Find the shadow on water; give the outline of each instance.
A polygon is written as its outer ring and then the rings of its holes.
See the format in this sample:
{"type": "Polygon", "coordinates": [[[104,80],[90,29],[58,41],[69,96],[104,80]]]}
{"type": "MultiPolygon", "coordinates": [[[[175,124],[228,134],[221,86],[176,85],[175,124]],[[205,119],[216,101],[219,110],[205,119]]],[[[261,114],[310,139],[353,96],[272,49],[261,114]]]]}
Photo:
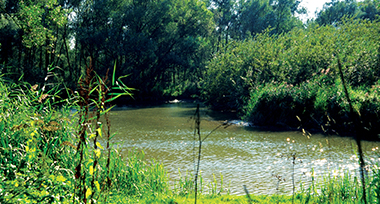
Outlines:
{"type": "MultiPolygon", "coordinates": [[[[194,101],[179,101],[181,102],[172,103],[166,102],[168,103],[157,105],[145,105],[137,106],[139,105],[129,106],[117,106],[111,110],[114,111],[112,112],[131,110],[154,109],[166,108],[170,108],[179,109],[175,111],[175,116],[178,117],[191,117],[194,115],[196,107],[198,103],[198,102],[194,101]]],[[[204,104],[199,102],[200,106],[201,110],[200,111],[201,117],[211,120],[218,121],[223,121],[227,120],[229,121],[234,120],[238,120],[239,118],[236,112],[232,111],[215,111],[208,109],[208,107],[204,104]]]]}

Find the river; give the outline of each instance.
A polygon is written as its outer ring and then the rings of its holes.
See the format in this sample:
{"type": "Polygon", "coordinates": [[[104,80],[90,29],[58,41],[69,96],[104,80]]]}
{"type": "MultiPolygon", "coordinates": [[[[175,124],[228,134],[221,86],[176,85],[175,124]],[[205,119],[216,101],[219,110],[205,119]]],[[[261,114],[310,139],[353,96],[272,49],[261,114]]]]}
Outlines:
{"type": "MultiPolygon", "coordinates": [[[[220,185],[220,174],[223,175],[224,188],[230,189],[231,194],[245,194],[242,185],[246,185],[250,193],[260,194],[291,193],[292,187],[293,164],[291,156],[295,154],[296,158],[294,169],[296,186],[297,190],[301,181],[307,186],[311,179],[313,169],[316,179],[321,181],[323,176],[329,175],[340,176],[343,171],[349,171],[353,174],[358,175],[358,161],[354,151],[355,144],[353,139],[348,138],[315,134],[309,138],[300,132],[294,131],[263,131],[256,128],[236,124],[224,128],[220,128],[213,132],[203,143],[200,167],[202,178],[207,182],[213,181],[213,173],[220,185]]],[[[112,132],[117,132],[112,142],[121,142],[120,147],[124,155],[130,150],[144,151],[148,160],[153,159],[162,162],[169,174],[170,181],[174,182],[179,177],[179,169],[184,176],[186,171],[194,173],[194,145],[198,145],[194,140],[194,121],[191,117],[195,114],[196,105],[192,103],[175,103],[151,107],[129,108],[115,108],[110,115],[112,132]]],[[[204,107],[201,110],[201,135],[204,137],[226,120],[235,120],[234,115],[214,112],[204,107]]],[[[363,141],[364,150],[368,155],[367,163],[379,161],[376,155],[380,143],[363,141]]]]}

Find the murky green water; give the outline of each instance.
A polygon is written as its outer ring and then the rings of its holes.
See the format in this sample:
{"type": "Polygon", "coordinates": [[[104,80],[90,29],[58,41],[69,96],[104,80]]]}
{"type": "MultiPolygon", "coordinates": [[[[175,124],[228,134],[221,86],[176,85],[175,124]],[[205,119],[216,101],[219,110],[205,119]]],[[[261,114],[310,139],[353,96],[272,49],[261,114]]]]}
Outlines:
{"type": "MultiPolygon", "coordinates": [[[[334,175],[346,170],[357,174],[358,163],[353,148],[354,143],[353,139],[338,137],[327,137],[320,135],[313,135],[310,139],[298,132],[280,132],[260,131],[250,128],[237,125],[232,125],[225,129],[221,128],[210,135],[203,144],[201,166],[200,166],[202,177],[207,181],[211,181],[213,173],[220,182],[220,172],[223,176],[224,185],[230,189],[232,194],[244,194],[242,185],[246,185],[250,192],[260,194],[271,194],[279,192],[284,192],[288,193],[292,191],[292,180],[293,164],[287,155],[295,153],[298,159],[295,165],[295,175],[296,187],[299,188],[299,182],[310,182],[313,168],[317,178],[330,173],[334,175]],[[279,181],[276,176],[286,179],[279,181]]],[[[169,104],[157,107],[131,108],[119,108],[111,112],[112,131],[117,133],[112,142],[122,142],[122,150],[126,154],[128,150],[143,150],[148,159],[153,158],[163,163],[170,175],[171,182],[178,178],[178,169],[184,175],[186,171],[194,172],[194,143],[194,127],[194,122],[191,118],[195,111],[195,104],[169,104]]],[[[219,114],[203,108],[201,114],[201,133],[204,137],[212,130],[224,121],[234,119],[226,114],[219,114]]],[[[380,143],[374,142],[363,142],[364,148],[373,163],[379,160],[371,149],[378,149],[380,143]]]]}

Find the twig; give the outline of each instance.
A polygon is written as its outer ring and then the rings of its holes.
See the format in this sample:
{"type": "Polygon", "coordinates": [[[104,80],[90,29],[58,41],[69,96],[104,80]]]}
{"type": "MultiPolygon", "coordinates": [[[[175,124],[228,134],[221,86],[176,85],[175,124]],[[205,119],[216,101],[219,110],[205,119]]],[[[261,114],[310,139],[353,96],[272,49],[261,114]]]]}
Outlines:
{"type": "Polygon", "coordinates": [[[246,185],[243,185],[244,190],[247,196],[248,200],[250,204],[253,202],[251,198],[247,188],[246,185]]]}

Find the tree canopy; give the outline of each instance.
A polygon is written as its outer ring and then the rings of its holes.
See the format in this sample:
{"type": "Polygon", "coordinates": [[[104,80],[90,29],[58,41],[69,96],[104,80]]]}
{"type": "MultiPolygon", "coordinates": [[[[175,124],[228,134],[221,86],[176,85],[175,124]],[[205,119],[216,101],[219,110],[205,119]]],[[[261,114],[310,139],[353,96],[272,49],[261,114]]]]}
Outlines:
{"type": "Polygon", "coordinates": [[[355,1],[357,0],[343,0],[345,1],[332,0],[332,1],[324,4],[323,9],[319,12],[317,14],[316,22],[320,25],[335,25],[343,20],[343,18],[355,18],[362,19],[375,20],[380,13],[379,6],[378,8],[379,3],[376,1],[367,0],[360,2],[355,1]]]}
{"type": "MultiPolygon", "coordinates": [[[[300,6],[301,1],[297,0],[111,0],[107,1],[57,0],[5,0],[0,3],[0,72],[10,79],[21,79],[34,83],[43,83],[49,69],[60,67],[56,70],[68,87],[75,87],[76,82],[83,73],[86,65],[94,67],[98,73],[103,74],[116,62],[120,75],[128,75],[124,80],[128,86],[136,88],[136,98],[149,96],[154,97],[180,95],[189,90],[194,94],[199,94],[199,82],[203,80],[208,62],[227,47],[230,42],[248,40],[263,32],[276,36],[288,33],[295,29],[307,29],[297,15],[305,13],[306,9],[300,6]]],[[[346,18],[367,19],[374,22],[378,17],[380,4],[378,0],[367,0],[360,2],[353,0],[338,1],[332,0],[317,14],[317,18],[309,25],[337,25],[346,18]]]]}

